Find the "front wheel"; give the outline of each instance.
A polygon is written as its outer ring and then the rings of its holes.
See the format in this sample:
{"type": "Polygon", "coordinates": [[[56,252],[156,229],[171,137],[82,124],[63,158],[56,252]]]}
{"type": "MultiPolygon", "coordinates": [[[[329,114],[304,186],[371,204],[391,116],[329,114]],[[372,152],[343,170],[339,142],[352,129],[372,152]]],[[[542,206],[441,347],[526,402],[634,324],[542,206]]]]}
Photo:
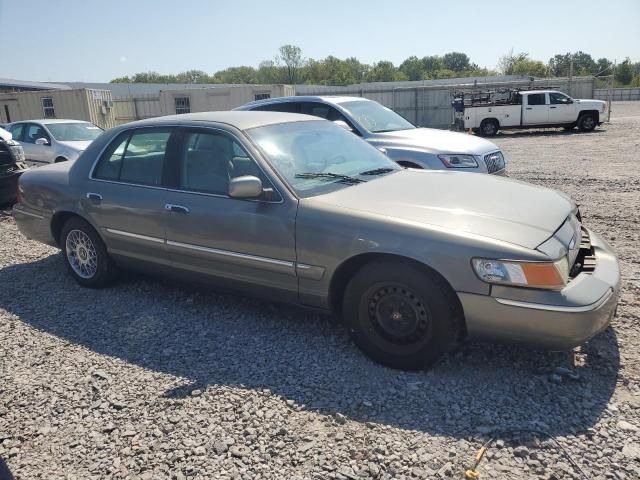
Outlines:
{"type": "Polygon", "coordinates": [[[453,292],[436,276],[407,263],[383,261],[366,265],[356,273],[349,283],[345,292],[343,310],[346,323],[357,346],[376,362],[396,369],[413,370],[427,367],[435,363],[455,342],[458,323],[453,292]]]}
{"type": "Polygon", "coordinates": [[[496,119],[486,119],[481,122],[480,128],[480,132],[482,136],[486,136],[488,137],[496,135],[499,129],[499,125],[496,119]]]}
{"type": "Polygon", "coordinates": [[[102,240],[94,229],[85,221],[79,218],[72,218],[65,223],[61,233],[60,244],[66,266],[73,277],[82,286],[93,288],[102,288],[111,283],[115,276],[116,270],[114,263],[109,256],[102,240]]]}
{"type": "Polygon", "coordinates": [[[579,118],[578,125],[579,129],[583,132],[589,132],[594,130],[597,124],[597,120],[594,114],[584,114],[579,118]]]}

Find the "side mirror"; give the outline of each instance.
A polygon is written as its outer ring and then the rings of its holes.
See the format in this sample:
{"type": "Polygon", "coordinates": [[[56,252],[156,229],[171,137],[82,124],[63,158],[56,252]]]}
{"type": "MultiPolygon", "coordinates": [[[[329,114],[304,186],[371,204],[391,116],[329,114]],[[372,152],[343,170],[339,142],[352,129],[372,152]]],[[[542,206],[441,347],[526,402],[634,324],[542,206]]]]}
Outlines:
{"type": "Polygon", "coordinates": [[[263,188],[261,180],[254,176],[242,176],[232,179],[229,184],[228,191],[229,196],[233,198],[244,199],[252,199],[260,197],[263,192],[263,188]]]}
{"type": "Polygon", "coordinates": [[[37,138],[35,142],[36,145],[49,145],[49,141],[45,138],[37,138]]]}
{"type": "Polygon", "coordinates": [[[350,132],[353,132],[353,130],[345,121],[341,120],[336,120],[332,122],[350,132]]]}
{"type": "Polygon", "coordinates": [[[573,104],[574,102],[574,100],[570,98],[569,98],[566,103],[569,104],[573,104]]]}

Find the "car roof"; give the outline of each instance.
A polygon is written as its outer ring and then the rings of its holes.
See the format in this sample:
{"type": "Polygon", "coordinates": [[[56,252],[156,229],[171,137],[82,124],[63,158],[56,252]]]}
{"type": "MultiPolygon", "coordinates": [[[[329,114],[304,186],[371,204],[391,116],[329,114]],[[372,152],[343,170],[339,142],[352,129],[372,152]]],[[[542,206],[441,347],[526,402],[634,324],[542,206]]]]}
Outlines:
{"type": "Polygon", "coordinates": [[[68,119],[31,119],[29,120],[22,120],[10,123],[12,124],[27,123],[53,124],[58,123],[71,123],[69,122],[78,123],[92,123],[84,120],[68,119]]]}
{"type": "Polygon", "coordinates": [[[535,90],[528,90],[518,92],[521,94],[540,93],[563,93],[557,90],[545,89],[537,89],[535,90]]]}
{"type": "Polygon", "coordinates": [[[240,108],[271,104],[281,103],[304,102],[322,102],[332,104],[338,104],[353,101],[372,101],[366,98],[351,96],[286,96],[284,97],[277,97],[250,102],[244,105],[240,108]]]}
{"type": "Polygon", "coordinates": [[[246,111],[214,111],[212,112],[203,112],[165,116],[124,124],[123,127],[128,126],[152,126],[166,124],[175,124],[177,123],[192,124],[200,122],[211,122],[227,124],[242,130],[274,124],[305,121],[315,121],[322,120],[317,117],[306,115],[280,112],[246,111]]]}

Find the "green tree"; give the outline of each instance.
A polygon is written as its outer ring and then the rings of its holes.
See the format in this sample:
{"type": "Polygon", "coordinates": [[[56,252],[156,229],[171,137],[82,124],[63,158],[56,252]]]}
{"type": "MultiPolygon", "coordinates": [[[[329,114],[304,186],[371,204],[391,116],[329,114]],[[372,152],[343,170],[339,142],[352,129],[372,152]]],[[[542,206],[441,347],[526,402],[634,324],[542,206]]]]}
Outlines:
{"type": "Polygon", "coordinates": [[[605,76],[613,74],[613,63],[606,58],[601,58],[597,60],[594,75],[601,76],[605,76]]]}
{"type": "Polygon", "coordinates": [[[257,83],[264,84],[273,84],[286,83],[284,76],[284,72],[282,68],[277,66],[273,60],[267,60],[260,63],[256,73],[256,77],[257,83]]]}
{"type": "Polygon", "coordinates": [[[542,78],[547,76],[547,66],[541,61],[526,59],[527,58],[516,61],[512,67],[512,74],[517,75],[525,75],[542,78]]]}
{"type": "Polygon", "coordinates": [[[500,57],[498,61],[498,69],[502,75],[514,75],[514,65],[518,62],[528,59],[529,54],[524,52],[518,53],[514,53],[512,48],[508,53],[500,57]]]}
{"type": "Polygon", "coordinates": [[[421,59],[423,66],[423,79],[435,78],[436,72],[444,68],[442,57],[435,55],[430,56],[426,56],[421,59]]]}
{"type": "Polygon", "coordinates": [[[408,80],[423,80],[425,73],[424,66],[423,62],[419,58],[415,56],[411,56],[401,63],[398,69],[401,72],[406,76],[408,80]]]}
{"type": "Polygon", "coordinates": [[[132,82],[131,78],[127,76],[122,76],[124,77],[118,77],[111,80],[110,83],[130,83],[132,82]]]}
{"type": "Polygon", "coordinates": [[[469,58],[466,54],[459,52],[451,52],[446,54],[442,57],[442,61],[445,69],[451,70],[455,72],[461,72],[466,70],[471,67],[469,58]]]}
{"type": "Polygon", "coordinates": [[[389,82],[398,80],[405,79],[404,74],[399,74],[392,62],[388,61],[381,61],[376,63],[375,63],[365,77],[367,82],[389,82]]]}
{"type": "Polygon", "coordinates": [[[176,80],[180,83],[194,83],[192,84],[201,83],[213,83],[213,79],[205,72],[200,70],[191,70],[183,72],[176,75],[176,80]]]}
{"type": "Polygon", "coordinates": [[[281,62],[284,66],[286,70],[286,79],[288,84],[295,84],[299,82],[299,73],[305,63],[301,50],[299,47],[292,45],[284,45],[279,48],[279,54],[277,57],[276,62],[281,62]]]}
{"type": "Polygon", "coordinates": [[[238,67],[232,67],[216,72],[213,77],[214,77],[215,83],[230,84],[257,84],[256,71],[253,67],[247,66],[240,66],[238,67]]]}
{"type": "Polygon", "coordinates": [[[615,73],[615,79],[623,85],[627,85],[630,84],[634,76],[633,67],[628,56],[624,61],[617,65],[615,73]]]}

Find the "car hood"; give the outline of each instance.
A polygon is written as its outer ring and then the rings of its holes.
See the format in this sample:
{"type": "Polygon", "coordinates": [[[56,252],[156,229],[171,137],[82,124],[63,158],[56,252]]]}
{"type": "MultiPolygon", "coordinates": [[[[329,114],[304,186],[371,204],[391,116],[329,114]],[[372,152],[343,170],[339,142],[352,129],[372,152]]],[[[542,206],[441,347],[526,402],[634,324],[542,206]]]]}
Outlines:
{"type": "Polygon", "coordinates": [[[421,224],[462,234],[471,234],[506,242],[527,248],[534,249],[553,235],[576,206],[568,196],[556,191],[507,178],[469,173],[407,169],[377,179],[313,198],[316,202],[421,224]]]}
{"type": "Polygon", "coordinates": [[[12,134],[6,130],[2,128],[0,128],[0,140],[2,140],[7,141],[12,139],[12,134]]]}
{"type": "Polygon", "coordinates": [[[60,144],[70,148],[79,152],[84,150],[93,142],[91,141],[59,141],[60,144]]]}
{"type": "Polygon", "coordinates": [[[578,99],[576,100],[581,106],[590,105],[596,106],[596,108],[600,108],[601,106],[606,105],[606,102],[601,100],[587,99],[578,99]]]}
{"type": "Polygon", "coordinates": [[[481,155],[495,151],[500,150],[498,146],[488,140],[475,136],[464,133],[454,132],[445,130],[426,128],[418,128],[392,132],[380,133],[375,134],[367,139],[372,143],[382,146],[386,145],[401,146],[420,149],[427,152],[436,154],[443,153],[455,153],[477,155],[481,155]]]}

